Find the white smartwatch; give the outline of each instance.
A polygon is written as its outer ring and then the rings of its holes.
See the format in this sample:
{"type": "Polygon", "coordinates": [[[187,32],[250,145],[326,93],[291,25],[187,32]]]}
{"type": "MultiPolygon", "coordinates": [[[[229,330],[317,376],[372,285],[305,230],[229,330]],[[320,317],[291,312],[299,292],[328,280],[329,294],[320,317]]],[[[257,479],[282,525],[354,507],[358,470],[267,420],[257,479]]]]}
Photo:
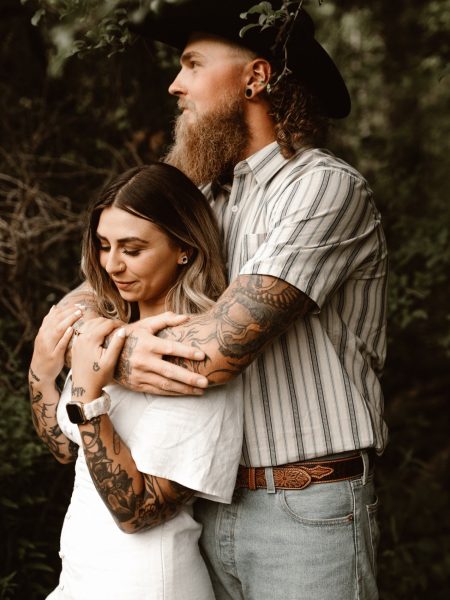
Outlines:
{"type": "Polygon", "coordinates": [[[75,424],[84,424],[86,423],[95,417],[108,413],[111,403],[110,397],[107,392],[103,391],[102,395],[98,398],[86,403],[83,403],[79,401],[69,401],[66,405],[66,410],[70,421],[75,424]]]}

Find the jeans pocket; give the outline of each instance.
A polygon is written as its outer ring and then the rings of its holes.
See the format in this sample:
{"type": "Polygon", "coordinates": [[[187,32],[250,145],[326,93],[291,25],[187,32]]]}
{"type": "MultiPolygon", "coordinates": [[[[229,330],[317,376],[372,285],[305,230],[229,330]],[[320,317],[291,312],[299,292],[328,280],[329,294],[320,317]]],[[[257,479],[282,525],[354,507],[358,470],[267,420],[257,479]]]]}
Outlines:
{"type": "Polygon", "coordinates": [[[378,511],[379,502],[377,496],[374,502],[366,505],[367,516],[369,532],[369,537],[371,553],[371,562],[374,573],[376,574],[377,566],[377,555],[380,536],[380,533],[377,515],[378,511]]]}
{"type": "Polygon", "coordinates": [[[299,523],[312,526],[344,526],[353,523],[353,500],[351,489],[344,483],[339,483],[312,485],[302,490],[282,490],[279,494],[279,504],[284,513],[299,523]]]}

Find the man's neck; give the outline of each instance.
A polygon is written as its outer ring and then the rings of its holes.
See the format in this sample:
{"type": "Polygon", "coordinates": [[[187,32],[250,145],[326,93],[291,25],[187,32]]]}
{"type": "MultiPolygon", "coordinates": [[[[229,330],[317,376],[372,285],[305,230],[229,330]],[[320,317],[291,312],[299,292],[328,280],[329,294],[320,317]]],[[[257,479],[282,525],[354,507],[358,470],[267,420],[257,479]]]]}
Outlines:
{"type": "Polygon", "coordinates": [[[268,107],[266,103],[261,103],[254,106],[248,111],[247,116],[250,134],[248,144],[246,148],[244,159],[249,157],[276,140],[276,136],[274,123],[268,112],[268,107]]]}

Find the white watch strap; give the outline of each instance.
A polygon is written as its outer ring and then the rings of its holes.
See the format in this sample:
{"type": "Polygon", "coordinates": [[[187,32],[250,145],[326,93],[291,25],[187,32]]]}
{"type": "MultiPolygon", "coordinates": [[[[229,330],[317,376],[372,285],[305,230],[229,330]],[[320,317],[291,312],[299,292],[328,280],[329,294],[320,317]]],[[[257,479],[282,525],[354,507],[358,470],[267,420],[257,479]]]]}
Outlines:
{"type": "Polygon", "coordinates": [[[110,408],[111,402],[109,394],[103,392],[101,396],[83,405],[84,414],[87,420],[90,420],[95,417],[99,416],[103,414],[107,414],[110,408]]]}

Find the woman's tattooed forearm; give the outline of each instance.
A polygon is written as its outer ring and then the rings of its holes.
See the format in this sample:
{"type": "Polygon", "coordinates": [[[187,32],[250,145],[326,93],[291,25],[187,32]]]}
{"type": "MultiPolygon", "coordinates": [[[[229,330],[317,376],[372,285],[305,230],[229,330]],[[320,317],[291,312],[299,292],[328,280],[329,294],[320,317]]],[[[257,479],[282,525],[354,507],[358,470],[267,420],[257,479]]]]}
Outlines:
{"type": "Polygon", "coordinates": [[[36,383],[40,381],[30,368],[30,375],[29,388],[31,404],[32,421],[35,429],[41,439],[58,461],[65,462],[75,460],[78,450],[78,446],[70,441],[64,434],[57,423],[56,416],[56,407],[54,402],[45,402],[43,393],[35,387],[36,383]]]}
{"type": "Polygon", "coordinates": [[[173,482],[169,482],[150,475],[140,474],[137,470],[131,474],[121,465],[120,458],[123,451],[122,459],[130,451],[122,442],[117,432],[113,431],[112,442],[112,449],[105,445],[102,439],[104,421],[99,417],[92,420],[81,430],[81,434],[85,457],[94,485],[106,506],[120,527],[125,531],[132,532],[150,528],[160,524],[175,516],[181,503],[185,502],[192,496],[193,492],[173,482]],[[142,491],[136,492],[133,485],[135,476],[142,477],[144,486],[142,491]]]}
{"type": "Polygon", "coordinates": [[[34,381],[39,382],[40,380],[40,379],[34,372],[30,366],[29,370],[30,376],[34,381]]]}
{"type": "Polygon", "coordinates": [[[76,386],[72,385],[71,392],[72,397],[82,397],[85,393],[86,390],[82,387],[80,386],[76,386]]]}

